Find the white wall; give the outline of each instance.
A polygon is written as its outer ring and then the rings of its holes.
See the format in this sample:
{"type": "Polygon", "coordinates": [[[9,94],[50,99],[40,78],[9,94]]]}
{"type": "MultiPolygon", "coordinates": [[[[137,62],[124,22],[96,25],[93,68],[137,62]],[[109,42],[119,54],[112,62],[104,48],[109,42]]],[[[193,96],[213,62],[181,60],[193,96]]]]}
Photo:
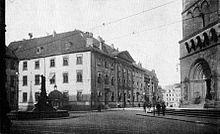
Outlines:
{"type": "Polygon", "coordinates": [[[75,95],[77,94],[77,90],[82,90],[82,94],[90,94],[91,92],[91,52],[83,52],[81,53],[76,53],[61,55],[54,56],[43,58],[20,61],[19,64],[19,104],[22,105],[22,98],[23,92],[27,92],[28,94],[28,99],[26,100],[29,100],[30,94],[30,90],[32,89],[33,100],[35,103],[35,92],[40,92],[41,85],[35,85],[35,75],[37,74],[46,76],[46,89],[47,95],[52,91],[54,90],[54,85],[56,84],[50,84],[49,77],[50,72],[55,72],[56,76],[56,80],[57,90],[61,91],[61,92],[65,91],[69,91],[69,95],[75,95]],[[76,82],[76,70],[83,70],[83,82],[76,82]],[[83,64],[79,65],[76,64],[76,58],[78,54],[82,54],[83,56],[83,64]],[[63,66],[63,57],[65,56],[69,56],[69,65],[67,66],[63,66]],[[63,74],[64,72],[68,72],[68,83],[63,83],[63,74]],[[27,86],[23,86],[23,78],[24,74],[28,76],[28,84],[27,86]],[[23,62],[25,61],[29,62],[28,63],[28,69],[27,71],[23,71],[23,62]],[[50,59],[53,59],[51,58],[55,58],[55,67],[50,68],[50,59]],[[35,68],[35,61],[36,61],[39,60],[40,62],[40,67],[37,71],[35,68]]]}

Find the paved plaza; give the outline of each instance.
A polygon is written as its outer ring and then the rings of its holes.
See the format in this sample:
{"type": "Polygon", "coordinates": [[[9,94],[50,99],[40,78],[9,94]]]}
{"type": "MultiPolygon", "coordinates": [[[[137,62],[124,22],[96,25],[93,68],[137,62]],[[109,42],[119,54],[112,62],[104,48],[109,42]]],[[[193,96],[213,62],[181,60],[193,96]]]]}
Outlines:
{"type": "Polygon", "coordinates": [[[93,112],[70,112],[70,118],[55,119],[33,120],[17,121],[13,121],[12,133],[20,134],[18,133],[25,134],[68,134],[98,134],[102,133],[113,134],[134,134],[138,133],[149,134],[218,134],[218,126],[206,124],[192,122],[188,122],[179,120],[173,120],[164,118],[160,118],[148,116],[141,116],[136,114],[142,112],[142,111],[126,109],[124,110],[116,110],[97,112],[93,111],[93,112]]]}

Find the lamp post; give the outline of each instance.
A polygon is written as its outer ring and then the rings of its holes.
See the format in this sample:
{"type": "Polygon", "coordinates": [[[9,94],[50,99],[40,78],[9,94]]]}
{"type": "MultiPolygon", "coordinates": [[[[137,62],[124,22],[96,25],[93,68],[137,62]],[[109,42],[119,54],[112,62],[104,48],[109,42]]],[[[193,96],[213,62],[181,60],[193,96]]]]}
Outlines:
{"type": "Polygon", "coordinates": [[[19,95],[19,90],[18,92],[19,88],[19,72],[14,73],[16,74],[16,84],[15,82],[16,86],[15,84],[16,88],[16,111],[18,111],[18,103],[19,99],[18,101],[19,95]]]}
{"type": "Polygon", "coordinates": [[[54,85],[54,90],[57,90],[57,85],[54,85]]]}

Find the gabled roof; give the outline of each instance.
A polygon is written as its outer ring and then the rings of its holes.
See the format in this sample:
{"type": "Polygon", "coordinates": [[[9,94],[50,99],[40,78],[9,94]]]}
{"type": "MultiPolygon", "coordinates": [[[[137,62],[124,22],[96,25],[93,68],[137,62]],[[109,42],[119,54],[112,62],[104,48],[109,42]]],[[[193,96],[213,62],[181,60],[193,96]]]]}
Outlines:
{"type": "Polygon", "coordinates": [[[114,52],[113,54],[117,57],[130,62],[132,63],[135,62],[134,59],[133,59],[128,51],[123,51],[119,52],[114,52]]]}

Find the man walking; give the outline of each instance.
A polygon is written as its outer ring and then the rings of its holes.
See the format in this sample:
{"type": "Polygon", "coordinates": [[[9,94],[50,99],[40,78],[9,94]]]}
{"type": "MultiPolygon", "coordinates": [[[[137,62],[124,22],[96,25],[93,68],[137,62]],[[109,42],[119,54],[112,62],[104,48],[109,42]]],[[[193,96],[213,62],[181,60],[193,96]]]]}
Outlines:
{"type": "Polygon", "coordinates": [[[162,112],[163,116],[165,116],[165,112],[166,108],[165,102],[163,102],[161,108],[162,108],[162,112]]]}
{"type": "Polygon", "coordinates": [[[146,114],[146,105],[147,105],[146,101],[144,101],[143,106],[144,111],[146,114]]]}
{"type": "Polygon", "coordinates": [[[158,101],[156,105],[158,116],[160,115],[160,111],[161,107],[159,102],[158,101]]]}

